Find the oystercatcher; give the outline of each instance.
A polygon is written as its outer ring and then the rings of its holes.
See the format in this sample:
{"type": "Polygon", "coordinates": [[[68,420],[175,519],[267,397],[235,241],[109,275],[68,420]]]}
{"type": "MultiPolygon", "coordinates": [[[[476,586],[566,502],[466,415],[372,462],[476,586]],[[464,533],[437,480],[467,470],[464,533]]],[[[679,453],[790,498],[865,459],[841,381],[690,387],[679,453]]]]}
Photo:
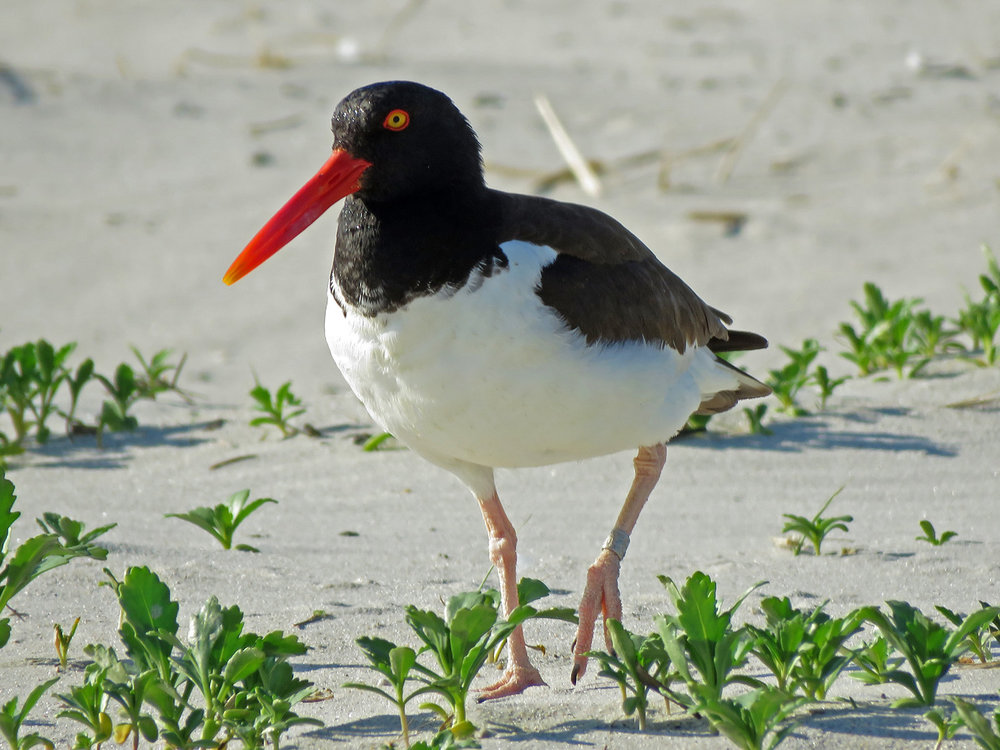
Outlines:
{"type": "MultiPolygon", "coordinates": [[[[445,94],[418,83],[396,81],[373,84],[353,91],[337,105],[332,118],[333,153],[316,175],[260,230],[229,268],[223,280],[230,285],[271,256],[342,198],[326,319],[326,337],[337,367],[375,420],[418,454],[455,474],[477,498],[488,532],[490,557],[498,572],[505,612],[516,606],[516,533],[500,502],[494,482],[494,468],[538,466],[636,449],[634,481],[608,538],[588,572],[580,607],[571,680],[583,675],[597,617],[621,618],[618,573],[635,523],[664,466],[667,443],[692,415],[726,411],[742,399],[764,397],[771,389],[717,356],[717,352],[763,348],[767,341],[754,333],[726,330],[731,318],[704,302],[623,225],[594,208],[492,190],[485,185],[479,143],[470,124],[445,94]]],[[[529,660],[520,628],[509,638],[509,660],[501,680],[480,693],[481,700],[514,694],[543,681],[529,660]]]]}

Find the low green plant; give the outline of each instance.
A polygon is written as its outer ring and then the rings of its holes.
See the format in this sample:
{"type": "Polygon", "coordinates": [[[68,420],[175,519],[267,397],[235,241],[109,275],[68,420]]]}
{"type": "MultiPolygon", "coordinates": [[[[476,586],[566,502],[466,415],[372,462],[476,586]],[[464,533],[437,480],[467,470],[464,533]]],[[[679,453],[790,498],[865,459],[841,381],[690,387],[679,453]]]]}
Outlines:
{"type": "Polygon", "coordinates": [[[691,414],[687,422],[681,431],[681,435],[702,433],[707,431],[707,426],[714,415],[709,414],[691,414]]]}
{"type": "Polygon", "coordinates": [[[271,391],[255,379],[255,387],[250,391],[250,395],[254,401],[254,409],[264,414],[253,419],[248,423],[252,426],[264,426],[269,425],[279,429],[285,439],[299,433],[298,428],[290,424],[289,420],[304,413],[306,409],[301,407],[301,401],[291,391],[291,381],[284,382],[272,396],[271,391]]]}
{"type": "Polygon", "coordinates": [[[96,539],[117,526],[117,523],[108,524],[85,533],[86,523],[52,512],[46,512],[36,522],[45,533],[56,535],[65,548],[78,550],[88,555],[90,550],[101,549],[92,544],[96,539]]]}
{"type": "Polygon", "coordinates": [[[143,372],[138,376],[132,366],[123,362],[118,365],[112,377],[95,373],[94,377],[104,386],[110,398],[103,402],[98,422],[97,431],[99,442],[105,429],[113,431],[130,431],[138,428],[138,420],[130,412],[135,403],[143,399],[154,400],[163,391],[173,391],[189,402],[189,396],[176,385],[186,358],[185,354],[176,366],[166,361],[172,352],[168,349],[160,350],[147,361],[133,345],[132,351],[140,363],[143,372]],[[172,371],[173,377],[167,380],[165,376],[172,371]]]}
{"type": "Polygon", "coordinates": [[[83,684],[76,686],[72,686],[69,693],[55,695],[65,707],[57,716],[69,719],[82,725],[85,731],[77,733],[74,749],[98,746],[113,736],[113,722],[107,711],[109,697],[104,688],[105,671],[94,665],[89,665],[85,670],[83,684]]]}
{"type": "Polygon", "coordinates": [[[793,551],[794,555],[799,556],[807,539],[811,542],[816,556],[821,556],[821,544],[829,533],[835,530],[848,531],[847,523],[853,522],[853,517],[849,515],[827,518],[822,516],[831,503],[844,490],[843,486],[831,495],[817,513],[810,519],[803,516],[792,514],[782,514],[788,520],[782,529],[782,533],[798,533],[800,537],[793,551]]]}
{"type": "Polygon", "coordinates": [[[102,438],[104,430],[119,431],[131,431],[138,427],[138,419],[130,414],[131,407],[140,397],[134,370],[126,363],[120,363],[111,377],[95,373],[95,377],[105,388],[110,398],[103,402],[98,422],[97,432],[99,442],[102,438]]]}
{"type": "Polygon", "coordinates": [[[806,643],[801,647],[799,662],[792,667],[792,687],[810,700],[815,701],[824,700],[833,684],[844,668],[852,662],[853,656],[846,650],[844,645],[849,638],[860,630],[861,615],[856,610],[841,618],[832,617],[822,612],[816,614],[809,626],[806,643]]]}
{"type": "Polygon", "coordinates": [[[898,653],[884,636],[874,638],[871,642],[864,642],[861,647],[853,652],[855,664],[860,668],[861,672],[852,672],[850,676],[866,684],[884,684],[889,681],[884,676],[897,670],[906,662],[903,657],[897,655],[898,653]]]}
{"type": "Polygon", "coordinates": [[[829,398],[831,397],[835,389],[850,379],[849,375],[836,378],[831,377],[826,367],[819,365],[812,374],[812,382],[819,388],[820,402],[820,409],[825,409],[829,398]]]}
{"type": "MultiPolygon", "coordinates": [[[[165,517],[177,518],[191,523],[208,532],[226,549],[231,549],[234,533],[246,518],[266,503],[278,503],[272,498],[260,498],[248,503],[250,489],[235,492],[227,501],[210,508],[202,506],[185,513],[167,513],[165,517]]],[[[260,552],[257,548],[244,544],[238,544],[234,548],[241,551],[260,552]]]]}
{"type": "MultiPolygon", "coordinates": [[[[18,455],[24,452],[25,447],[0,430],[0,468],[6,467],[8,457],[18,455]]],[[[3,404],[0,402],[0,413],[3,413],[3,404]]],[[[0,401],[2,401],[2,387],[0,387],[0,401]]]]}
{"type": "Polygon", "coordinates": [[[95,644],[84,650],[94,659],[86,670],[84,684],[61,698],[68,707],[65,715],[80,722],[95,734],[82,737],[92,743],[112,737],[118,742],[162,741],[172,747],[223,747],[236,738],[247,748],[279,747],[281,735],[294,725],[320,723],[290,710],[313,690],[311,683],[294,677],[288,658],[305,652],[305,647],[295,636],[276,631],[263,636],[244,632],[243,613],[235,606],[223,608],[214,596],[192,617],[186,642],[177,635],[179,605],[171,599],[169,588],[147,567],[131,567],[121,581],[105,569],[121,608],[120,634],[128,659],[118,659],[113,649],[95,644]],[[107,710],[110,699],[118,704],[119,721],[114,723],[107,710]],[[154,708],[159,717],[155,719],[146,709],[154,708]]]}
{"type": "Polygon", "coordinates": [[[399,646],[385,639],[362,636],[355,641],[368,659],[370,668],[382,674],[394,690],[391,694],[379,687],[358,682],[343,683],[343,687],[372,692],[382,696],[388,700],[397,708],[404,745],[410,747],[409,725],[406,712],[406,705],[415,698],[432,691],[431,687],[426,684],[407,693],[406,683],[412,680],[411,673],[416,663],[417,653],[408,646],[399,646]]]}
{"type": "Polygon", "coordinates": [[[38,444],[44,444],[50,437],[49,418],[57,414],[64,418],[67,436],[89,431],[96,433],[100,444],[105,430],[134,430],[138,422],[129,412],[138,399],[153,399],[164,390],[173,390],[186,400],[190,400],[177,384],[185,358],[175,365],[168,361],[170,350],[161,350],[147,360],[136,348],[131,347],[142,368],[142,374],[138,376],[130,365],[121,362],[111,377],[95,372],[93,360],[86,358],[73,371],[67,362],[77,346],[74,342],[57,348],[44,339],[14,347],[0,356],[0,411],[7,414],[13,428],[13,437],[0,431],[0,464],[4,457],[22,452],[26,438],[32,434],[38,444]],[[103,385],[109,397],[103,402],[96,426],[92,427],[83,424],[76,417],[77,406],[84,386],[95,379],[103,385]],[[68,389],[68,395],[57,398],[68,389]]]}
{"type": "Polygon", "coordinates": [[[147,360],[134,345],[130,348],[142,368],[142,373],[135,377],[136,391],[141,398],[155,399],[160,394],[166,392],[174,392],[186,401],[191,402],[190,396],[178,386],[178,381],[186,360],[186,354],[181,355],[180,360],[176,364],[168,361],[173,351],[169,349],[163,349],[155,353],[147,360]]]}
{"type": "Polygon", "coordinates": [[[790,715],[806,702],[803,698],[795,698],[770,685],[762,685],[750,691],[731,698],[719,698],[699,706],[698,712],[706,717],[715,729],[726,736],[734,745],[742,750],[774,750],[797,726],[798,722],[786,722],[790,715]]]}
{"type": "Polygon", "coordinates": [[[996,304],[1000,304],[1000,264],[989,246],[983,245],[981,249],[987,264],[987,273],[979,275],[979,281],[984,293],[986,299],[996,304]]]}
{"type": "Polygon", "coordinates": [[[935,528],[929,520],[924,519],[919,521],[920,527],[924,533],[920,536],[914,538],[919,541],[925,541],[934,546],[941,546],[951,539],[957,536],[957,532],[949,530],[943,532],[938,537],[935,528]]]}
{"type": "Polygon", "coordinates": [[[894,369],[899,377],[903,377],[905,368],[922,355],[914,341],[912,330],[916,308],[923,300],[916,298],[906,298],[894,301],[888,300],[878,286],[871,282],[865,282],[863,289],[863,302],[850,302],[858,322],[858,328],[849,323],[840,323],[839,330],[849,349],[841,355],[855,364],[861,375],[867,375],[879,370],[894,369]]]}
{"type": "Polygon", "coordinates": [[[133,661],[121,662],[113,649],[98,645],[90,645],[84,651],[94,660],[87,668],[101,677],[101,688],[105,696],[119,705],[117,723],[112,722],[112,738],[116,744],[125,744],[130,738],[133,750],[138,750],[141,738],[151,743],[158,739],[159,731],[153,716],[144,710],[147,703],[147,695],[158,687],[158,675],[155,669],[140,670],[133,661]]]}
{"type": "Polygon", "coordinates": [[[774,395],[779,401],[781,410],[794,416],[798,416],[808,413],[797,401],[799,391],[812,380],[811,365],[821,350],[819,343],[813,337],[803,340],[801,348],[797,350],[784,346],[780,347],[790,361],[779,369],[770,370],[766,382],[772,389],[774,395]]]}
{"type": "Polygon", "coordinates": [[[996,364],[1000,355],[997,338],[997,334],[1000,329],[1000,265],[988,246],[983,246],[983,251],[987,264],[987,273],[980,275],[979,280],[984,296],[979,300],[973,300],[966,292],[965,299],[966,307],[960,310],[955,321],[960,332],[969,336],[972,341],[971,347],[962,346],[967,359],[984,366],[990,366],[996,364]],[[978,351],[980,356],[975,356],[978,351]]]}
{"type": "Polygon", "coordinates": [[[640,731],[645,730],[648,704],[648,694],[651,689],[662,695],[669,703],[671,691],[670,683],[681,674],[670,666],[670,658],[663,646],[660,636],[655,633],[645,637],[630,632],[617,620],[610,618],[604,622],[612,644],[612,652],[594,651],[587,653],[599,662],[601,669],[598,674],[616,682],[621,690],[623,711],[626,716],[636,714],[640,731]]]}
{"type": "Polygon", "coordinates": [[[921,358],[911,371],[910,376],[915,375],[932,359],[942,353],[953,349],[958,346],[955,340],[959,330],[947,327],[947,321],[944,316],[935,314],[928,310],[920,310],[913,313],[910,334],[913,347],[917,355],[921,358]]]}
{"type": "MultiPolygon", "coordinates": [[[[997,617],[984,622],[978,627],[970,631],[966,637],[965,644],[969,650],[984,664],[992,660],[988,641],[996,636],[994,628],[997,617]]],[[[934,608],[953,625],[960,628],[969,615],[958,613],[937,604],[934,608]]],[[[997,610],[986,602],[980,601],[981,609],[997,610]]]]}
{"type": "Polygon", "coordinates": [[[763,422],[768,410],[768,405],[763,403],[750,407],[745,407],[743,410],[747,420],[750,434],[769,435],[774,432],[765,426],[763,422]]]}
{"type": "Polygon", "coordinates": [[[754,688],[762,686],[758,680],[733,672],[745,663],[753,645],[751,637],[744,628],[734,629],[731,624],[733,614],[748,595],[766,582],[759,582],[743,593],[729,609],[722,610],[716,595],[716,584],[709,576],[700,571],[695,571],[680,589],[670,577],[658,576],[673,600],[678,613],[657,615],[654,619],[659,637],[672,665],[687,688],[688,696],[672,693],[673,699],[690,710],[697,711],[699,706],[721,698],[724,687],[732,683],[743,683],[754,688]]]}
{"type": "Polygon", "coordinates": [[[393,693],[361,683],[353,682],[345,686],[382,695],[397,708],[405,741],[410,741],[405,706],[418,695],[435,694],[443,697],[451,707],[451,715],[435,703],[422,703],[421,708],[432,710],[444,719],[454,740],[469,740],[475,728],[467,718],[466,705],[473,680],[493,653],[500,649],[515,628],[530,619],[545,618],[576,623],[575,613],[569,608],[536,609],[530,604],[548,595],[549,590],[541,581],[525,578],[518,583],[519,604],[505,620],[499,613],[500,594],[493,590],[481,590],[457,594],[449,599],[443,618],[433,611],[420,609],[413,605],[407,605],[405,619],[423,645],[417,650],[381,639],[368,637],[359,638],[358,643],[368,658],[370,667],[389,681],[393,688],[393,693]],[[421,686],[407,694],[406,683],[415,680],[421,686]],[[426,653],[434,657],[435,667],[419,659],[426,653]]]}
{"type": "Polygon", "coordinates": [[[822,610],[823,604],[816,608],[813,613],[807,614],[794,608],[788,598],[767,597],[761,602],[760,606],[766,617],[766,627],[762,628],[749,624],[744,626],[752,638],[752,652],[775,677],[778,689],[789,693],[793,669],[799,664],[801,653],[809,628],[822,610]]]}
{"type": "Polygon", "coordinates": [[[263,636],[243,632],[243,613],[236,607],[222,608],[213,595],[192,619],[187,644],[172,634],[163,636],[179,654],[173,660],[174,666],[187,682],[195,685],[205,704],[205,738],[213,737],[222,730],[240,738],[246,746],[261,746],[266,736],[277,746],[277,735],[295,724],[317,724],[316,720],[300,717],[286,710],[312,692],[311,683],[293,677],[287,657],[305,653],[305,646],[293,635],[276,632],[263,636]],[[277,701],[288,703],[281,711],[277,701]]]}
{"type": "Polygon", "coordinates": [[[973,343],[971,348],[966,349],[966,358],[982,366],[991,366],[997,363],[998,359],[997,333],[1000,328],[1000,306],[987,301],[981,301],[977,302],[967,298],[965,308],[959,311],[957,321],[959,329],[970,337],[973,343]],[[982,352],[979,356],[974,356],[976,352],[982,352]]]}
{"type": "Polygon", "coordinates": [[[395,441],[394,436],[388,432],[382,432],[366,438],[361,445],[363,451],[368,452],[372,452],[397,449],[402,446],[395,441]]]}
{"type": "Polygon", "coordinates": [[[60,670],[65,670],[67,666],[69,649],[73,638],[76,633],[80,620],[77,616],[67,634],[59,623],[54,625],[54,631],[55,635],[54,640],[60,670]]]}
{"type": "Polygon", "coordinates": [[[50,740],[35,732],[21,736],[20,732],[29,714],[42,696],[60,678],[56,677],[37,685],[28,695],[20,707],[16,696],[3,705],[0,709],[0,733],[6,741],[11,750],[28,750],[33,747],[39,746],[50,750],[54,750],[54,743],[50,740]]]}
{"type": "Polygon", "coordinates": [[[909,667],[908,672],[898,668],[902,662],[891,663],[887,653],[883,665],[866,662],[862,654],[856,661],[864,671],[857,676],[864,681],[879,683],[889,682],[901,684],[915,696],[894,701],[893,707],[912,706],[933,706],[939,681],[964,652],[968,650],[967,638],[970,633],[980,628],[998,615],[1000,608],[986,607],[966,617],[956,629],[952,630],[933,621],[909,603],[891,600],[886,602],[890,612],[888,616],[875,606],[863,607],[859,612],[862,618],[878,628],[888,645],[901,654],[909,667]]]}
{"type": "Polygon", "coordinates": [[[924,714],[924,718],[934,726],[938,734],[934,748],[934,750],[939,750],[946,739],[950,739],[956,734],[957,730],[963,726],[962,719],[956,711],[948,714],[937,709],[932,709],[924,714]]]}
{"type": "MultiPolygon", "coordinates": [[[[5,608],[13,597],[39,576],[52,569],[67,564],[72,558],[85,557],[104,560],[108,551],[95,545],[65,546],[61,543],[57,534],[51,533],[37,535],[26,540],[10,553],[10,542],[12,526],[21,513],[12,509],[16,499],[13,483],[6,479],[4,469],[0,466],[0,613],[5,608]]],[[[9,618],[0,618],[0,649],[8,642],[11,633],[9,618]]]]}
{"type": "Polygon", "coordinates": [[[64,364],[75,348],[75,343],[67,344],[57,349],[45,339],[13,347],[0,358],[0,384],[2,388],[4,406],[14,428],[14,443],[20,444],[33,428],[36,441],[45,443],[51,433],[45,422],[56,411],[54,399],[61,386],[71,375],[64,364]]]}
{"type": "Polygon", "coordinates": [[[69,406],[67,410],[61,413],[65,420],[66,435],[72,435],[74,431],[80,429],[82,423],[77,420],[75,415],[80,396],[84,386],[94,378],[94,364],[92,359],[86,358],[77,368],[75,372],[67,377],[65,381],[69,390],[69,406]]]}
{"type": "Polygon", "coordinates": [[[809,700],[823,700],[837,677],[852,660],[852,655],[844,649],[845,641],[860,629],[860,614],[853,612],[842,618],[834,618],[823,611],[825,602],[807,613],[794,608],[788,598],[768,597],[761,602],[761,609],[765,612],[767,627],[759,628],[749,624],[745,626],[753,639],[752,652],[775,676],[779,690],[791,694],[800,692],[809,700]]]}
{"type": "MultiPolygon", "coordinates": [[[[989,635],[996,643],[1000,644],[1000,614],[991,621],[991,622],[987,624],[986,629],[989,635]]],[[[991,606],[987,602],[980,600],[979,602],[982,607],[987,607],[991,606]]]]}
{"type": "Polygon", "coordinates": [[[963,724],[972,734],[977,743],[986,750],[1000,750],[1000,709],[995,710],[991,721],[971,703],[957,696],[948,697],[954,705],[955,709],[963,724]]]}
{"type": "Polygon", "coordinates": [[[715,581],[698,570],[679,589],[670,578],[659,576],[677,607],[677,615],[660,614],[655,618],[660,642],[673,669],[685,685],[686,694],[661,686],[661,691],[692,713],[707,718],[715,730],[725,735],[738,747],[750,750],[772,749],[781,743],[795,727],[785,722],[805,701],[753,677],[733,671],[745,664],[754,645],[752,632],[745,627],[736,629],[732,628],[732,615],[750,593],[766,582],[759,582],[744,592],[729,609],[723,611],[717,599],[715,581]],[[751,690],[734,697],[724,696],[723,689],[734,682],[749,685],[751,690]]]}
{"type": "Polygon", "coordinates": [[[524,577],[518,584],[519,606],[512,610],[506,620],[499,615],[500,597],[498,591],[490,590],[461,593],[449,598],[444,619],[431,610],[422,610],[412,605],[406,606],[406,621],[424,645],[420,652],[429,652],[436,659],[437,669],[418,663],[413,666],[422,681],[449,703],[453,712],[452,732],[458,737],[468,736],[472,728],[466,717],[466,704],[473,680],[494,651],[500,647],[517,626],[530,619],[545,618],[575,623],[577,619],[573,610],[566,608],[535,609],[530,603],[549,595],[549,588],[540,581],[524,577]]]}

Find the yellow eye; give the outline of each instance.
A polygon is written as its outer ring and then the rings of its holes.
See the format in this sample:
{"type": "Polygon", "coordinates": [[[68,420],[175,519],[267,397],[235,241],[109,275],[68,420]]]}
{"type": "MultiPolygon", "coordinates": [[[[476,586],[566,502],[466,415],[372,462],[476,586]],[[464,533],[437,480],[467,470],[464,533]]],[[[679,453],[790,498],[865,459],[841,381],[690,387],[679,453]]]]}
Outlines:
{"type": "Polygon", "coordinates": [[[410,123],[410,118],[408,113],[402,109],[394,109],[388,114],[383,122],[383,127],[393,131],[400,131],[406,128],[410,123]]]}

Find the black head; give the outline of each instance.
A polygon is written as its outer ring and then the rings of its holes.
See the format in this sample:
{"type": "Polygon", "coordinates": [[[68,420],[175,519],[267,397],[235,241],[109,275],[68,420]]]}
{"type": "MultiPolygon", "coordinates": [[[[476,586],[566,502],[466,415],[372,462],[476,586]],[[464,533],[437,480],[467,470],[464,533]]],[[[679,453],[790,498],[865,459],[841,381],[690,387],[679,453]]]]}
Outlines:
{"type": "Polygon", "coordinates": [[[444,94],[420,84],[408,82],[384,82],[357,89],[339,103],[333,116],[334,149],[322,167],[264,226],[238,256],[223,278],[230,285],[282,248],[340,199],[354,195],[367,204],[393,208],[397,218],[423,211],[416,204],[448,194],[443,206],[465,204],[483,191],[484,187],[478,140],[465,118],[444,94]],[[412,198],[404,212],[397,202],[412,198]]]}
{"type": "Polygon", "coordinates": [[[478,140],[468,121],[445,94],[421,84],[403,81],[393,81],[372,84],[353,91],[338,104],[332,117],[333,145],[373,164],[361,176],[358,196],[367,201],[388,201],[416,193],[469,189],[483,186],[482,165],[478,140]]]}

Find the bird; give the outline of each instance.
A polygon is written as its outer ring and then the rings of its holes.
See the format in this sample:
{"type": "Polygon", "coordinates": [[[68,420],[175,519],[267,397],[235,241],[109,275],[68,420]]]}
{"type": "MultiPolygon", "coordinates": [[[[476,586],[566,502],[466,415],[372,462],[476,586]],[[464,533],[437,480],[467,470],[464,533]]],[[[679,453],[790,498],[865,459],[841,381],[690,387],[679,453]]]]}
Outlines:
{"type": "MultiPolygon", "coordinates": [[[[772,389],[720,356],[724,352],[760,349],[768,344],[759,334],[729,329],[731,318],[706,303],[617,220],[594,208],[541,197],[503,192],[486,186],[480,143],[468,120],[446,94],[414,81],[385,81],[357,88],[338,103],[332,116],[333,152],[320,169],[257,233],[226,271],[223,281],[231,285],[268,259],[342,198],[328,292],[326,338],[335,364],[373,419],[415,453],[454,474],[477,499],[487,531],[490,559],[498,574],[503,613],[517,607],[517,534],[498,497],[494,469],[540,466],[635,450],[634,479],[609,535],[586,574],[573,648],[572,684],[584,674],[597,620],[623,617],[618,578],[632,531],[666,461],[666,444],[695,415],[730,410],[738,401],[767,396],[772,389]]],[[[520,626],[508,639],[508,660],[500,680],[480,691],[479,700],[510,696],[545,682],[529,659],[520,626]]]]}

